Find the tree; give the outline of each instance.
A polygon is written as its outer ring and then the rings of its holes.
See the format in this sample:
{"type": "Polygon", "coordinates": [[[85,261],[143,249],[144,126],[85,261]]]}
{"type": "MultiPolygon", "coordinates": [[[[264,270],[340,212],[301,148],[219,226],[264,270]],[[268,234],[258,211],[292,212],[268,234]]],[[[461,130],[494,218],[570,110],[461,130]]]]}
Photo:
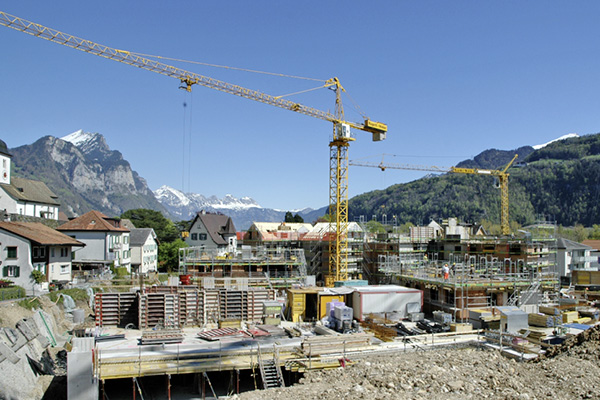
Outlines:
{"type": "Polygon", "coordinates": [[[379,222],[374,220],[372,220],[367,222],[367,228],[368,232],[373,233],[385,233],[386,231],[385,226],[379,222]]]}
{"type": "Polygon", "coordinates": [[[287,223],[303,223],[304,221],[302,217],[297,213],[294,215],[289,211],[287,212],[286,212],[284,221],[287,223]]]}
{"type": "Polygon", "coordinates": [[[160,243],[171,242],[181,237],[179,231],[173,222],[166,218],[158,211],[146,209],[134,209],[124,212],[121,217],[132,221],[136,228],[153,228],[160,243]]]}
{"type": "Polygon", "coordinates": [[[163,271],[168,272],[172,272],[178,269],[179,261],[179,249],[182,248],[188,247],[187,243],[180,239],[175,240],[170,242],[161,243],[158,249],[158,258],[159,268],[163,271]]]}

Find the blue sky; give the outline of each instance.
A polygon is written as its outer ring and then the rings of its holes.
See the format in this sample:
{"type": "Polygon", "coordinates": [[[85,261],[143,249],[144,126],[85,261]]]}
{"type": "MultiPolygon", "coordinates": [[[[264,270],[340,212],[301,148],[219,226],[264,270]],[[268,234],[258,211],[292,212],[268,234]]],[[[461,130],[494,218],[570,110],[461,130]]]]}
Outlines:
{"type": "MultiPolygon", "coordinates": [[[[338,77],[352,98],[344,97],[347,120],[360,122],[353,100],[369,118],[389,124],[388,140],[373,143],[368,133],[358,131],[349,151],[350,158],[377,161],[380,153],[400,155],[389,162],[449,166],[491,147],[506,150],[543,143],[568,133],[588,134],[600,132],[600,41],[598,37],[599,1],[518,1],[159,1],[134,2],[112,1],[7,1],[2,2],[1,11],[86,39],[120,49],[187,60],[322,79],[338,77]]],[[[111,148],[120,151],[153,190],[164,184],[205,195],[250,196],[266,207],[282,209],[316,208],[328,204],[328,178],[331,123],[198,86],[191,95],[179,89],[177,80],[55,44],[0,26],[0,136],[10,148],[32,143],[46,134],[59,137],[80,129],[103,134],[111,148]]],[[[277,96],[319,86],[318,82],[268,76],[191,64],[170,63],[185,69],[277,96]]],[[[426,173],[350,167],[349,196],[416,179],[426,173]]],[[[334,110],[334,92],[323,89],[289,99],[324,110],[334,110]]]]}

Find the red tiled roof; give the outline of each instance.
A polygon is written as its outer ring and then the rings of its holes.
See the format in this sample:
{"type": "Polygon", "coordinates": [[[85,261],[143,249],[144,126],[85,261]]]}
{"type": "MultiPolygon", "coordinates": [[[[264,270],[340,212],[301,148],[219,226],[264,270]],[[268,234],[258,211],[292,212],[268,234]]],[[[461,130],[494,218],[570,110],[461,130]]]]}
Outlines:
{"type": "Polygon", "coordinates": [[[58,227],[57,230],[62,231],[106,231],[129,232],[129,229],[121,228],[116,220],[110,218],[98,211],[93,210],[58,227]]]}
{"type": "Polygon", "coordinates": [[[85,244],[71,237],[40,223],[30,222],[0,222],[0,229],[7,231],[42,245],[60,245],[85,246],[85,244]]]}

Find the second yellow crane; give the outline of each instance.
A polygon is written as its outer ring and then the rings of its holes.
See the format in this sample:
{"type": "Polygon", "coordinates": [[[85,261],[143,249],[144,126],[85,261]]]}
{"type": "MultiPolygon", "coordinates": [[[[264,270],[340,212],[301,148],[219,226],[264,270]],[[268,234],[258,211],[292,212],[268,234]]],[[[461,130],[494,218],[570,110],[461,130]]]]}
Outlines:
{"type": "Polygon", "coordinates": [[[504,236],[510,234],[509,215],[509,201],[508,180],[509,174],[507,171],[518,157],[517,153],[508,164],[502,170],[495,170],[472,168],[446,167],[428,166],[404,164],[385,164],[383,160],[379,163],[355,161],[350,161],[349,165],[355,166],[372,167],[379,168],[383,171],[388,168],[392,169],[413,170],[448,173],[446,172],[456,173],[488,175],[497,177],[501,191],[501,231],[504,236]]]}

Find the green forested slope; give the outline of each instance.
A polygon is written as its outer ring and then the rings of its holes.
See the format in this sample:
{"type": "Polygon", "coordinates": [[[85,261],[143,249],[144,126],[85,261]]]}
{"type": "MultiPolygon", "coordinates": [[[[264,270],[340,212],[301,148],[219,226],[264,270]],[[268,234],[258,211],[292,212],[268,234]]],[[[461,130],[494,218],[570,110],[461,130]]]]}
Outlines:
{"type": "MultiPolygon", "coordinates": [[[[578,223],[588,226],[600,223],[600,133],[556,142],[532,153],[524,160],[524,165],[509,169],[510,220],[524,225],[534,222],[539,214],[548,215],[562,225],[573,225],[578,223]]],[[[500,191],[495,185],[492,177],[479,175],[445,174],[420,179],[409,183],[393,185],[384,190],[370,192],[352,198],[349,205],[350,221],[363,214],[370,219],[372,215],[386,214],[389,221],[395,215],[399,222],[428,223],[430,219],[457,217],[466,222],[479,222],[486,220],[496,223],[500,223],[500,191]]],[[[487,151],[485,161],[493,165],[502,165],[507,152],[497,153],[503,160],[494,160],[487,151]]]]}

